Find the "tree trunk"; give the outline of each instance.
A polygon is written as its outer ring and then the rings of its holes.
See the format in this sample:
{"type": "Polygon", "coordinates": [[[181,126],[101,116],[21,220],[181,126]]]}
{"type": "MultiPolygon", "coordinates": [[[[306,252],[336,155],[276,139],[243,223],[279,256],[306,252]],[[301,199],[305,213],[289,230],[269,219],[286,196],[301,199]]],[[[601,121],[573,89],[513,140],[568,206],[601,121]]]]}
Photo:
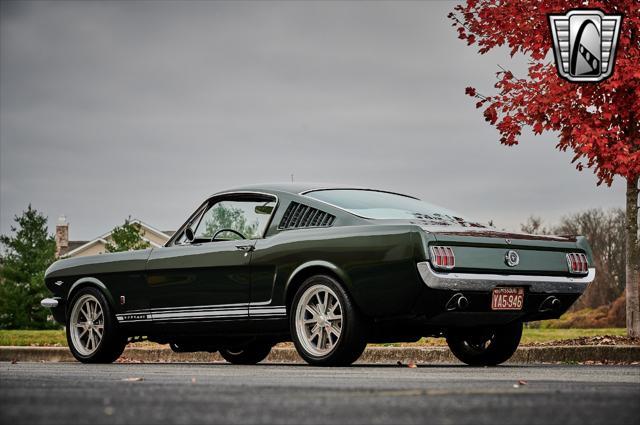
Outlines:
{"type": "Polygon", "coordinates": [[[626,202],[626,316],[627,332],[630,337],[640,337],[640,301],[639,297],[640,277],[640,239],[638,233],[638,176],[632,179],[627,179],[626,202]]]}

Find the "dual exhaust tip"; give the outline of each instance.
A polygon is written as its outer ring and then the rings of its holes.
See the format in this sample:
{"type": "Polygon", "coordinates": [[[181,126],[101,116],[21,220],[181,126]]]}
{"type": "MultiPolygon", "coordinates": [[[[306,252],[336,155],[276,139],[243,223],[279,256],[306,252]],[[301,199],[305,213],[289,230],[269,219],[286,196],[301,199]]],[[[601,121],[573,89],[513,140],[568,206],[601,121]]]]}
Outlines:
{"type": "MultiPolygon", "coordinates": [[[[449,300],[446,304],[446,311],[461,311],[466,310],[469,305],[469,300],[461,293],[455,293],[449,300]]],[[[556,311],[560,309],[562,305],[561,301],[557,297],[553,296],[548,296],[540,305],[538,311],[542,313],[543,312],[556,311]]]]}
{"type": "Polygon", "coordinates": [[[469,303],[468,299],[461,293],[455,293],[446,304],[446,311],[460,311],[464,310],[468,307],[469,303]]]}
{"type": "Polygon", "coordinates": [[[560,309],[562,305],[561,301],[556,297],[554,296],[549,296],[541,303],[539,308],[539,312],[544,312],[555,311],[560,309]]]}

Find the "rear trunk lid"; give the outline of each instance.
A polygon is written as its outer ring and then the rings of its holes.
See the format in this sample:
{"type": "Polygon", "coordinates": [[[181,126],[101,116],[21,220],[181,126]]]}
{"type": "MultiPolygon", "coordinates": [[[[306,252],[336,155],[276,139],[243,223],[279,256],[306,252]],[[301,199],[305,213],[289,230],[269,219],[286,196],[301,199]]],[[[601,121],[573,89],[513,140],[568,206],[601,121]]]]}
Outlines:
{"type": "Polygon", "coordinates": [[[570,252],[584,252],[578,247],[575,237],[537,235],[503,232],[488,228],[482,228],[450,226],[420,226],[427,232],[433,234],[435,241],[431,242],[430,246],[444,246],[451,247],[455,255],[455,266],[454,270],[462,272],[491,273],[542,275],[569,275],[569,271],[566,254],[570,252]],[[517,265],[508,265],[506,257],[509,251],[515,251],[519,260],[517,265]]]}

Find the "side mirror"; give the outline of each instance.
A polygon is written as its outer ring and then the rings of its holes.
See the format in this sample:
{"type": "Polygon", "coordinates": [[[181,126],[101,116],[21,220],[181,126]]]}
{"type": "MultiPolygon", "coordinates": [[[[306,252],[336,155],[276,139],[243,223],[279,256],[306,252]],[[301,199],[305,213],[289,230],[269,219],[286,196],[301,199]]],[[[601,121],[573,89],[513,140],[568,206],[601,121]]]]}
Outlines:
{"type": "Polygon", "coordinates": [[[193,230],[190,228],[192,227],[187,227],[184,232],[185,236],[185,237],[190,243],[194,241],[195,240],[195,236],[193,230]]]}

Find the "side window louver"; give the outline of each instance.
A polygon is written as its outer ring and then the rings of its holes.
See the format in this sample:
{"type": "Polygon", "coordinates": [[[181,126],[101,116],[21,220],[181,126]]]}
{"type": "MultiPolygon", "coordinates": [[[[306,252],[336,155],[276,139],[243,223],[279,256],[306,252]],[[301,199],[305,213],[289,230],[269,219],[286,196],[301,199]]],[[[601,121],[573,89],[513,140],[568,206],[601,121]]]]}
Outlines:
{"type": "Polygon", "coordinates": [[[335,220],[335,216],[312,207],[295,202],[291,202],[285,212],[279,224],[278,228],[282,230],[299,228],[322,227],[328,227],[332,225],[335,220]]]}

